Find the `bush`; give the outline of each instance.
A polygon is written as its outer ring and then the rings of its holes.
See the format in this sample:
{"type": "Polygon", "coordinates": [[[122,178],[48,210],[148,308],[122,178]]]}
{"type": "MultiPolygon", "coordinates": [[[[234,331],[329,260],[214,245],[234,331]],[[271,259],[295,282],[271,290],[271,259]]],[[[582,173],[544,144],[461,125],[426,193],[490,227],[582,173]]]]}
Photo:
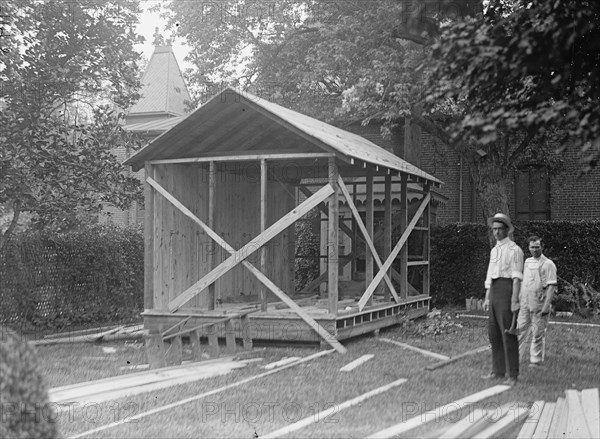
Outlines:
{"type": "Polygon", "coordinates": [[[22,329],[39,328],[63,328],[67,326],[129,321],[137,317],[143,308],[143,234],[139,228],[125,229],[104,225],[64,234],[29,233],[13,236],[0,254],[0,299],[3,305],[0,311],[0,322],[7,324],[21,323],[22,329]]]}
{"type": "MultiPolygon", "coordinates": [[[[544,244],[544,254],[554,261],[557,267],[559,282],[555,305],[558,309],[586,314],[600,312],[600,300],[597,293],[600,281],[598,270],[600,263],[600,221],[524,221],[515,223],[514,241],[523,249],[525,257],[529,257],[527,238],[532,235],[540,235],[544,244]]],[[[490,245],[488,228],[482,224],[463,223],[432,227],[431,242],[431,293],[434,304],[439,307],[447,304],[462,305],[465,299],[472,296],[483,299],[485,292],[483,284],[489,260],[490,245]]]]}
{"type": "Polygon", "coordinates": [[[0,405],[2,409],[2,416],[0,420],[0,438],[54,438],[59,436],[54,420],[57,419],[48,400],[47,388],[40,372],[34,350],[26,343],[22,342],[15,333],[5,328],[0,327],[2,334],[0,341],[0,405]]]}

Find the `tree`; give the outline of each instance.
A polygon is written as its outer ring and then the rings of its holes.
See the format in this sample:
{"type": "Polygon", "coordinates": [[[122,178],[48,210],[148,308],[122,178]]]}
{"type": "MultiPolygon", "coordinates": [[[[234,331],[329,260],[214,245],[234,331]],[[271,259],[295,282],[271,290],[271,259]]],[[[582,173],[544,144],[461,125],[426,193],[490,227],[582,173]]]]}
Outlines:
{"type": "MultiPolygon", "coordinates": [[[[600,45],[600,3],[593,1],[555,0],[514,1],[507,4],[498,0],[492,2],[485,15],[466,19],[447,27],[440,42],[434,47],[435,66],[434,83],[442,85],[439,90],[444,98],[457,103],[468,102],[469,112],[456,119],[448,129],[453,139],[472,139],[484,146],[495,142],[506,132],[523,132],[529,136],[546,134],[550,127],[558,127],[563,131],[560,143],[563,148],[570,144],[580,148],[585,155],[584,172],[596,165],[600,151],[600,45]]],[[[440,94],[432,96],[439,100],[440,94]]]]}
{"type": "MultiPolygon", "coordinates": [[[[448,43],[464,49],[460,61],[469,66],[470,58],[490,51],[477,31],[478,23],[488,23],[499,10],[490,7],[484,15],[480,4],[472,2],[374,0],[370,1],[331,2],[327,1],[297,2],[277,1],[272,9],[249,9],[250,2],[224,2],[218,7],[201,8],[186,2],[171,2],[172,21],[178,23],[193,50],[191,59],[198,68],[190,77],[193,82],[209,84],[216,78],[225,78],[233,85],[258,91],[260,95],[321,119],[340,124],[340,120],[384,121],[383,134],[387,134],[407,118],[440,140],[459,154],[470,169],[483,210],[485,218],[499,211],[508,212],[508,199],[514,169],[524,162],[543,159],[554,169],[560,168],[560,158],[553,154],[554,129],[538,130],[520,125],[499,126],[494,137],[459,136],[454,129],[458,122],[479,120],[479,104],[490,96],[480,90],[478,96],[450,95],[449,90],[461,90],[460,78],[443,69],[453,61],[451,52],[445,48],[448,43]],[[240,60],[245,61],[241,70],[235,63],[240,60]]],[[[487,112],[494,112],[504,104],[494,96],[488,103],[487,112]]],[[[499,91],[506,85],[504,76],[493,76],[495,86],[499,91]]]]}
{"type": "Polygon", "coordinates": [[[122,115],[115,108],[126,108],[138,98],[139,57],[132,46],[141,39],[132,31],[139,11],[137,2],[40,2],[33,0],[14,2],[0,0],[3,18],[0,66],[2,85],[0,92],[0,204],[12,206],[13,217],[9,225],[0,236],[0,249],[13,230],[21,212],[30,212],[36,226],[64,229],[80,223],[82,216],[99,211],[102,203],[111,203],[123,208],[140,197],[141,189],[138,181],[125,175],[123,167],[111,151],[122,144],[135,148],[139,145],[121,126],[122,115]]]}

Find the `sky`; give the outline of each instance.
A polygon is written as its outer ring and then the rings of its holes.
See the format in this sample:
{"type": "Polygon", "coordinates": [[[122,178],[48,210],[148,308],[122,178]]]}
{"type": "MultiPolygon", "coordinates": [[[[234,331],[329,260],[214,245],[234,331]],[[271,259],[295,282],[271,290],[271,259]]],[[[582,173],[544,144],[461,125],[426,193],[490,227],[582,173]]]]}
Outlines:
{"type": "MultiPolygon", "coordinates": [[[[153,52],[154,48],[152,43],[154,38],[155,28],[158,27],[160,32],[165,40],[169,38],[173,29],[167,29],[167,24],[165,19],[161,18],[159,12],[151,12],[147,10],[159,2],[152,0],[142,0],[140,3],[144,11],[140,18],[140,22],[136,28],[137,32],[145,38],[145,43],[142,45],[136,45],[136,50],[142,54],[146,60],[149,60],[153,52]]],[[[179,65],[182,71],[193,66],[183,60],[190,49],[184,43],[181,37],[171,44],[179,65]]]]}

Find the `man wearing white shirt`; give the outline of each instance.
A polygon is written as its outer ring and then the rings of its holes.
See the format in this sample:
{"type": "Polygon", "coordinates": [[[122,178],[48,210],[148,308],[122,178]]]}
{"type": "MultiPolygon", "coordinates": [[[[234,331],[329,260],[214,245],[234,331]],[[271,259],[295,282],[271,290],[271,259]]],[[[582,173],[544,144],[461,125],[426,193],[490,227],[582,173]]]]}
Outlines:
{"type": "Polygon", "coordinates": [[[523,285],[521,290],[520,311],[518,320],[520,360],[525,362],[529,353],[529,361],[531,367],[540,366],[544,359],[545,341],[545,335],[552,301],[557,284],[557,272],[555,264],[542,253],[543,247],[541,239],[537,236],[531,236],[528,240],[530,252],[532,256],[525,261],[523,285]]]}
{"type": "Polygon", "coordinates": [[[497,242],[490,254],[490,259],[485,282],[486,294],[483,306],[485,311],[489,311],[488,330],[489,339],[492,347],[492,372],[483,378],[488,379],[502,379],[508,371],[508,378],[504,383],[510,385],[516,384],[519,373],[519,349],[517,336],[507,332],[512,325],[513,319],[513,314],[519,310],[519,294],[523,273],[523,251],[508,236],[515,230],[510,219],[506,214],[498,213],[487,221],[497,242]]]}

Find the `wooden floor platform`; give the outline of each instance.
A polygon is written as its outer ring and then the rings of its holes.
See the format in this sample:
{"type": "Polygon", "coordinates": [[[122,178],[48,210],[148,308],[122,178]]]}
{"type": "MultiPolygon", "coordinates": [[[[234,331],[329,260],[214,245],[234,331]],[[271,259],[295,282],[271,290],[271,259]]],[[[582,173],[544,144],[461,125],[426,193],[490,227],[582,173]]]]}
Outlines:
{"type": "MultiPolygon", "coordinates": [[[[224,319],[231,315],[247,314],[250,320],[244,328],[241,319],[233,319],[229,332],[233,331],[236,339],[250,338],[256,340],[303,342],[321,342],[319,335],[292,310],[281,302],[273,302],[268,304],[267,312],[262,312],[258,303],[223,304],[212,311],[183,308],[174,313],[166,311],[146,310],[143,314],[145,329],[152,333],[161,333],[183,321],[178,327],[179,331],[224,319]]],[[[409,297],[399,303],[374,300],[372,304],[359,311],[357,302],[353,299],[341,300],[338,304],[338,315],[334,316],[328,313],[326,299],[322,300],[308,298],[298,302],[303,310],[338,340],[343,340],[420,317],[429,313],[430,296],[420,295],[409,297]]],[[[201,337],[208,337],[216,331],[219,338],[225,338],[227,330],[224,324],[203,327],[199,331],[201,337]]]]}

